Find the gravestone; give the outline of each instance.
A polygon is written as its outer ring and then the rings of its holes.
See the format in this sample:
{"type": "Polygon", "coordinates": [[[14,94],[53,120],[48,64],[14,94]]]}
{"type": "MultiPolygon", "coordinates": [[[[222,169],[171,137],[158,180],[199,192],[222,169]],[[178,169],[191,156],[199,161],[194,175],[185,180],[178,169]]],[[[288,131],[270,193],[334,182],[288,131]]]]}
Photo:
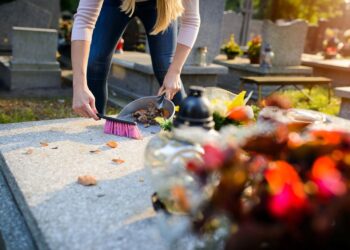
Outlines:
{"type": "Polygon", "coordinates": [[[21,27],[26,27],[47,28],[58,29],[58,22],[60,14],[60,9],[59,0],[17,0],[12,2],[11,2],[0,5],[0,51],[10,51],[12,48],[12,29],[14,26],[21,27]]]}
{"type": "Polygon", "coordinates": [[[208,47],[207,61],[209,64],[213,62],[214,58],[219,54],[221,45],[221,30],[223,19],[223,15],[225,4],[224,0],[199,0],[200,8],[201,24],[198,36],[196,42],[188,59],[187,58],[186,64],[190,65],[196,63],[196,56],[198,52],[198,48],[203,47],[208,47]]]}
{"type": "Polygon", "coordinates": [[[64,119],[58,120],[0,125],[0,171],[4,176],[23,215],[39,250],[48,249],[56,250],[101,249],[147,249],[162,250],[168,249],[166,245],[159,234],[157,225],[158,221],[152,208],[151,196],[154,191],[148,171],[144,166],[144,149],[154,133],[159,131],[159,127],[141,128],[144,140],[133,140],[103,133],[103,121],[96,121],[85,119],[64,119]],[[77,177],[83,175],[92,175],[96,177],[98,185],[90,187],[81,186],[77,182],[77,177]],[[118,141],[118,148],[112,149],[105,145],[110,140],[118,141]],[[123,164],[116,164],[111,160],[118,158],[125,160],[123,164]],[[48,146],[42,146],[39,142],[47,142],[48,146]]]}
{"type": "Polygon", "coordinates": [[[57,40],[57,31],[50,29],[29,28],[21,27],[13,27],[13,55],[11,60],[8,64],[0,62],[0,80],[8,89],[27,89],[36,88],[61,87],[61,72],[59,64],[56,60],[57,40]]]}
{"type": "Polygon", "coordinates": [[[305,21],[297,20],[292,22],[284,23],[278,23],[276,24],[268,20],[265,20],[263,25],[262,38],[264,43],[269,43],[271,46],[275,54],[275,58],[273,60],[273,66],[279,67],[292,66],[296,66],[301,64],[301,57],[304,50],[307,31],[308,26],[305,21]]]}
{"type": "MultiPolygon", "coordinates": [[[[238,43],[240,36],[241,28],[243,20],[243,18],[242,14],[231,11],[225,11],[224,14],[222,28],[222,33],[221,44],[223,44],[229,40],[232,33],[235,37],[236,42],[238,43]]],[[[261,35],[262,31],[263,22],[259,20],[250,20],[249,30],[248,35],[248,39],[250,39],[257,35],[261,35]]]]}

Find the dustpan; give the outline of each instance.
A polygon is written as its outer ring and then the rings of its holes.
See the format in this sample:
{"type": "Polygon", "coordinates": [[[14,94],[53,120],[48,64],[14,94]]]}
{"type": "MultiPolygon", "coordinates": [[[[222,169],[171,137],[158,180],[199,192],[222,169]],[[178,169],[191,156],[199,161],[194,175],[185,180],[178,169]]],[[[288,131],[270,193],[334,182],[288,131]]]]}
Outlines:
{"type": "MultiPolygon", "coordinates": [[[[152,103],[156,105],[158,97],[159,96],[145,96],[147,97],[142,97],[131,102],[124,107],[118,115],[117,118],[118,118],[129,121],[135,121],[135,120],[132,114],[137,111],[141,109],[147,109],[148,105],[152,103]]],[[[167,115],[169,116],[164,118],[168,119],[172,119],[174,117],[175,113],[175,106],[173,102],[165,98],[164,100],[164,104],[163,109],[165,109],[169,115],[167,115]]]]}

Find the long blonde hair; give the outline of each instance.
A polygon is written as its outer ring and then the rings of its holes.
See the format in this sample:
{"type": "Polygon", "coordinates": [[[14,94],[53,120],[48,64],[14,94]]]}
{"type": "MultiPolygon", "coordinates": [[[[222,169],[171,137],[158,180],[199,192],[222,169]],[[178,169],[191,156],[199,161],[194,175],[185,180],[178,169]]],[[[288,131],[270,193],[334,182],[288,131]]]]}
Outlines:
{"type": "MultiPolygon", "coordinates": [[[[184,9],[182,2],[182,0],[157,0],[157,18],[156,23],[153,28],[152,35],[155,35],[166,30],[171,22],[175,20],[183,13],[184,9]]],[[[121,9],[130,16],[132,16],[134,12],[136,0],[123,0],[123,2],[121,6],[121,9]]]]}

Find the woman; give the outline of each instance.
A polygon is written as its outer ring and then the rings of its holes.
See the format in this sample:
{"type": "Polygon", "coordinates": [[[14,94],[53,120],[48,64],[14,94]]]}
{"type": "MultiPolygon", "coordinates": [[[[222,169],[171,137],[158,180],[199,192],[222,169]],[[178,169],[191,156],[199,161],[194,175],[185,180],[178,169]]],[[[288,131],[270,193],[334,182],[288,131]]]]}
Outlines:
{"type": "Polygon", "coordinates": [[[184,64],[196,39],[200,25],[199,8],[199,0],[81,0],[75,18],[72,35],[73,94],[73,109],[77,114],[97,120],[96,112],[104,113],[107,99],[107,79],[114,50],[117,42],[120,38],[130,20],[137,16],[143,23],[147,34],[153,68],[157,79],[161,86],[157,95],[165,93],[168,98],[173,100],[177,105],[184,97],[185,93],[180,78],[180,74],[184,64]],[[181,24],[176,44],[177,31],[175,21],[181,15],[181,24]]]}

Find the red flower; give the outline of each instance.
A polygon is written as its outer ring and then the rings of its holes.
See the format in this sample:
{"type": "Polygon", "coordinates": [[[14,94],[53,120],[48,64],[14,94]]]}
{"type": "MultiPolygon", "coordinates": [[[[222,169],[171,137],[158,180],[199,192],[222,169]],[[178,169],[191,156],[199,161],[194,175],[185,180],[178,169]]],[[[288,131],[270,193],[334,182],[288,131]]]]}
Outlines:
{"type": "Polygon", "coordinates": [[[295,169],[291,165],[286,162],[282,161],[278,161],[270,164],[269,169],[265,173],[265,177],[269,186],[271,195],[270,199],[268,203],[268,207],[270,211],[274,216],[283,218],[286,217],[295,216],[306,207],[307,201],[303,186],[299,176],[295,169]]]}
{"type": "Polygon", "coordinates": [[[204,154],[203,158],[205,167],[207,170],[214,170],[220,168],[223,164],[225,159],[225,155],[223,151],[222,151],[217,147],[213,145],[209,144],[208,144],[204,146],[204,154]]]}
{"type": "Polygon", "coordinates": [[[339,196],[345,194],[346,190],[346,186],[342,179],[342,176],[340,172],[336,167],[335,161],[329,157],[324,156],[317,159],[314,163],[311,172],[311,179],[314,181],[318,188],[318,194],[322,197],[328,198],[334,196],[339,196]]]}

